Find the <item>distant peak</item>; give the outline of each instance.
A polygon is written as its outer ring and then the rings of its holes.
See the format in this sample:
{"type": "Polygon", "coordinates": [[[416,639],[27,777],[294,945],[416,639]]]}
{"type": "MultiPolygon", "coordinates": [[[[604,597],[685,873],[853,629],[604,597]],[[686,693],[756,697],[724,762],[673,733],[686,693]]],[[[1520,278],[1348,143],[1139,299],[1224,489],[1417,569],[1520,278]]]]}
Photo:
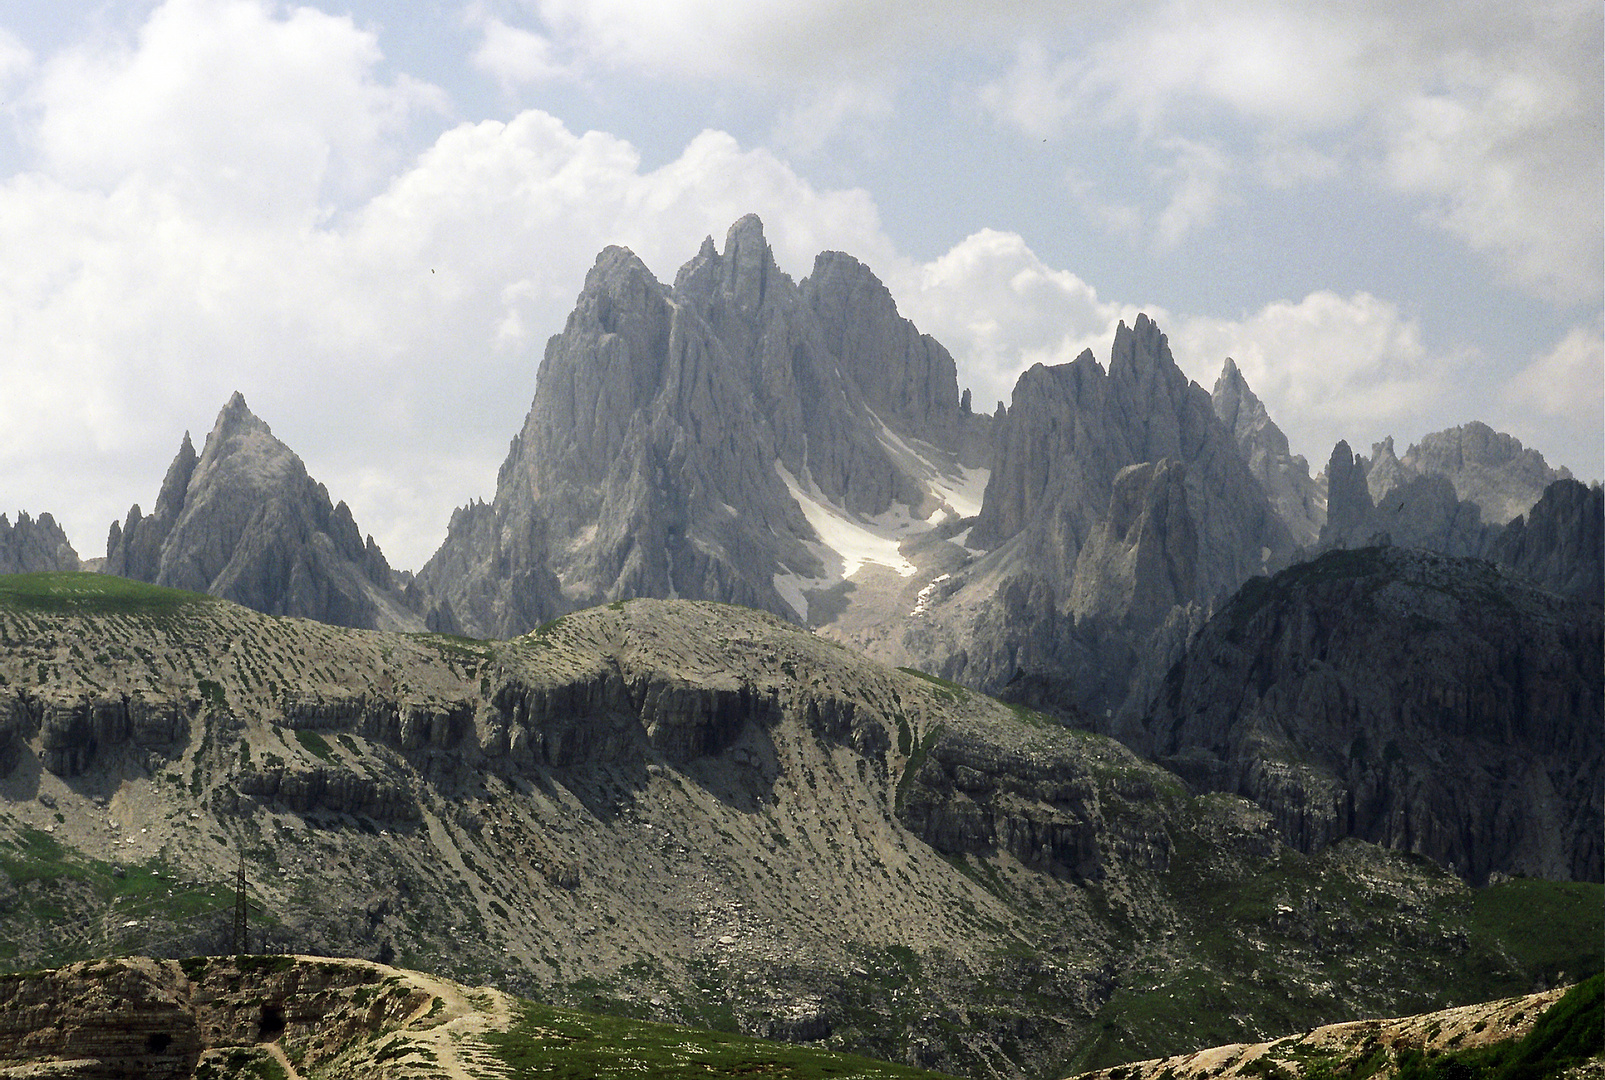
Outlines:
{"type": "Polygon", "coordinates": [[[763,225],[760,218],[755,214],[747,214],[742,217],[732,224],[727,232],[726,243],[727,255],[732,241],[753,242],[764,243],[764,236],[763,225]]]}
{"type": "Polygon", "coordinates": [[[213,431],[214,435],[230,435],[244,430],[258,429],[268,434],[272,434],[267,425],[252,413],[242,393],[235,391],[219,414],[213,431]]]}

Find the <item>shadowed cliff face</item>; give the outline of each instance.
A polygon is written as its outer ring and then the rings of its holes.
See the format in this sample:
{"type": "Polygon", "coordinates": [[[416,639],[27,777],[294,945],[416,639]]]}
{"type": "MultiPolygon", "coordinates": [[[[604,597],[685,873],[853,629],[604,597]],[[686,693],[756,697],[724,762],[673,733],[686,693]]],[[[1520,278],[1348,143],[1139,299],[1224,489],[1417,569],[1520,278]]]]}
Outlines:
{"type": "Polygon", "coordinates": [[[1200,789],[1243,793],[1270,811],[1289,844],[1310,852],[1349,835],[1429,856],[1478,884],[1495,871],[1598,882],[1603,877],[1600,805],[1605,794],[1601,612],[1599,606],[1563,599],[1511,578],[1487,563],[1385,548],[1335,552],[1248,586],[1206,626],[1171,673],[1144,726],[1149,750],[1200,789]]]}

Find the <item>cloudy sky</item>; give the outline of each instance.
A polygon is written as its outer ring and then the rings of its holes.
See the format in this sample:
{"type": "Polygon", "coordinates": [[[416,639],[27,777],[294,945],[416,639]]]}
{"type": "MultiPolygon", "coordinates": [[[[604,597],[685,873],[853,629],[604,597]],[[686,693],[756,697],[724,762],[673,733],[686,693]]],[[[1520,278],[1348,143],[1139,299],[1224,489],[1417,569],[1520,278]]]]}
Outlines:
{"type": "Polygon", "coordinates": [[[1106,361],[1114,324],[1145,310],[1160,322],[1183,369],[1208,389],[1230,354],[1316,472],[1340,436],[1360,450],[1482,418],[1588,479],[1602,474],[1602,13],[1598,0],[1316,3],[1312,0],[1020,0],[1009,6],[965,0],[652,0],[330,0],[303,6],[256,0],[10,0],[0,12],[0,511],[53,512],[83,556],[103,555],[107,526],[137,501],[147,512],[185,429],[199,442],[236,388],[402,568],[418,568],[440,542],[452,507],[493,493],[495,471],[529,407],[543,342],[560,329],[597,251],[611,242],[631,246],[662,279],[745,212],[760,213],[783,270],[802,278],[820,249],[848,250],[877,270],[910,318],[949,347],[979,405],[1007,398],[1022,367],[1068,360],[1086,346],[1106,361]]]}

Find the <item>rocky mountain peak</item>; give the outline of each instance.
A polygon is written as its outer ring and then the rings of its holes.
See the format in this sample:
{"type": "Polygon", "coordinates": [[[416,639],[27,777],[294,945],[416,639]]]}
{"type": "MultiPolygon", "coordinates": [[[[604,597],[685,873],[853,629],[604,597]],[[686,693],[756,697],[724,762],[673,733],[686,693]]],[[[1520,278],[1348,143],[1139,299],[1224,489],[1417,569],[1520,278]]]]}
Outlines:
{"type": "Polygon", "coordinates": [[[1368,543],[1374,504],[1367,486],[1363,459],[1355,456],[1346,440],[1340,440],[1334,447],[1326,471],[1328,488],[1327,505],[1327,519],[1320,532],[1319,541],[1322,547],[1343,546],[1361,546],[1368,543]]]}
{"type": "Polygon", "coordinates": [[[1254,393],[1232,358],[1228,357],[1211,394],[1211,402],[1216,414],[1232,433],[1250,470],[1264,489],[1277,513],[1301,546],[1315,543],[1325,516],[1325,498],[1319,487],[1310,477],[1306,458],[1292,454],[1285,435],[1269,416],[1262,402],[1254,393]]]}
{"type": "Polygon", "coordinates": [[[1478,420],[1424,436],[1419,443],[1411,446],[1399,463],[1405,474],[1433,474],[1448,477],[1460,499],[1477,503],[1486,521],[1502,524],[1527,511],[1554,481],[1572,476],[1565,468],[1552,469],[1538,451],[1526,448],[1514,436],[1496,431],[1478,420]]]}
{"type": "Polygon", "coordinates": [[[826,349],[836,357],[841,372],[856,385],[877,415],[904,433],[933,438],[932,424],[937,427],[936,441],[942,441],[939,429],[950,428],[959,421],[961,402],[954,359],[938,341],[921,333],[899,313],[890,291],[867,266],[846,253],[830,251],[817,255],[812,272],[800,285],[803,298],[819,321],[826,349]]]}
{"type": "Polygon", "coordinates": [[[210,593],[271,614],[288,614],[357,627],[418,628],[423,621],[408,610],[381,552],[371,541],[365,544],[345,503],[333,506],[325,488],[307,475],[304,464],[248,407],[242,394],[235,393],[221,410],[199,456],[187,432],[165,477],[154,514],[143,518],[135,505],[120,528],[114,523],[109,532],[106,572],[176,588],[210,593]]]}
{"type": "Polygon", "coordinates": [[[64,532],[50,513],[41,513],[36,520],[25,512],[19,512],[15,526],[11,524],[6,514],[0,512],[0,574],[25,573],[80,569],[80,561],[64,532]]]}

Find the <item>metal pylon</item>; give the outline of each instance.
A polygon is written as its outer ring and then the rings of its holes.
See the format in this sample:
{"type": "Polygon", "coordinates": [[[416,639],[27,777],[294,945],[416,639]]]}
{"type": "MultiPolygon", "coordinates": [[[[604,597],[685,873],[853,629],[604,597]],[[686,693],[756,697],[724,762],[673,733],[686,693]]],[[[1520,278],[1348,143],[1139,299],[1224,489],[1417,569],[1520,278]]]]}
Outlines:
{"type": "Polygon", "coordinates": [[[235,955],[247,954],[247,909],[245,867],[242,851],[239,858],[236,882],[236,895],[233,924],[232,941],[232,950],[235,955]]]}

